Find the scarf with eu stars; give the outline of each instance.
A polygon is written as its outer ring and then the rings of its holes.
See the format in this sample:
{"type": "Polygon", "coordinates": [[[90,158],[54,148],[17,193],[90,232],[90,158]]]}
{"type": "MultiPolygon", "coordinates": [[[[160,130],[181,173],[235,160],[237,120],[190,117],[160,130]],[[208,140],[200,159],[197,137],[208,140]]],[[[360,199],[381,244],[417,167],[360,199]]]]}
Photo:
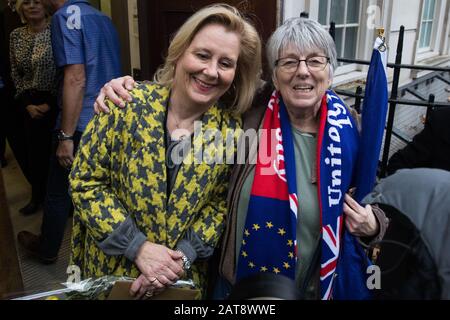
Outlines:
{"type": "MultiPolygon", "coordinates": [[[[255,174],[236,274],[237,281],[262,273],[272,273],[285,276],[294,280],[298,255],[298,247],[302,244],[297,242],[296,236],[299,202],[303,199],[297,197],[296,167],[292,130],[286,108],[279,93],[274,92],[267,108],[262,131],[255,174]]],[[[333,91],[327,91],[323,99],[320,114],[320,125],[318,137],[317,164],[319,203],[321,215],[321,268],[320,273],[321,299],[326,300],[332,299],[334,283],[340,280],[336,273],[338,262],[344,266],[339,269],[347,269],[345,264],[366,264],[364,258],[354,254],[355,259],[339,260],[343,240],[343,210],[344,196],[350,187],[358,148],[359,136],[358,130],[345,105],[333,91]]],[[[363,285],[364,277],[358,273],[360,280],[358,285],[363,285]]],[[[350,247],[350,253],[361,252],[350,247]]],[[[354,245],[357,241],[349,241],[350,245],[354,245]]],[[[349,281],[350,285],[355,285],[354,281],[349,281]]],[[[357,272],[362,272],[358,265],[357,272]]],[[[348,233],[344,237],[352,237],[348,233]]]]}

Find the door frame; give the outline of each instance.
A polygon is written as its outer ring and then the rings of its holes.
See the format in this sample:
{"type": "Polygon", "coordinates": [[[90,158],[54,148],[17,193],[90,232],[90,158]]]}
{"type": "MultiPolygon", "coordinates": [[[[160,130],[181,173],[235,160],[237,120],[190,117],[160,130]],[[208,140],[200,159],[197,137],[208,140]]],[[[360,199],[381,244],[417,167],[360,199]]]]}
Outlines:
{"type": "Polygon", "coordinates": [[[112,20],[117,30],[119,38],[120,44],[121,61],[122,67],[122,72],[125,74],[131,74],[131,64],[130,47],[130,43],[128,11],[128,0],[111,0],[111,10],[112,20]]]}
{"type": "MultiPolygon", "coordinates": [[[[151,41],[152,30],[159,30],[157,23],[154,19],[150,19],[153,10],[158,10],[160,3],[159,1],[154,2],[146,0],[138,0],[139,28],[139,34],[141,65],[141,75],[142,79],[151,80],[155,71],[163,61],[163,57],[166,53],[164,48],[158,51],[158,56],[152,49],[155,45],[162,46],[151,41]]],[[[267,1],[255,0],[255,10],[258,15],[256,26],[263,40],[263,60],[265,61],[265,47],[264,45],[272,33],[280,23],[282,12],[281,7],[283,0],[275,0],[267,1]],[[271,22],[267,24],[261,23],[265,19],[271,22]]],[[[243,1],[237,0],[229,2],[235,2],[241,8],[249,5],[243,1]]],[[[267,64],[264,62],[264,68],[265,78],[269,77],[267,64]]],[[[189,2],[186,0],[186,6],[189,6],[189,2]]],[[[210,1],[211,4],[217,1],[210,1]]],[[[166,0],[166,3],[171,0],[166,0]]],[[[176,11],[178,9],[172,8],[176,11]]],[[[184,11],[180,9],[179,11],[184,11]]]]}

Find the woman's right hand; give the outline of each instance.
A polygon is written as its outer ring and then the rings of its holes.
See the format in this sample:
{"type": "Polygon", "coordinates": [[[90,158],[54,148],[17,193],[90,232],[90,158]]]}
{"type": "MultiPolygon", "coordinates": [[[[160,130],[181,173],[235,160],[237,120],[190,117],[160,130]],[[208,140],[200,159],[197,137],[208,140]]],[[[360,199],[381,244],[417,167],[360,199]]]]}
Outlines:
{"type": "Polygon", "coordinates": [[[34,105],[28,105],[26,108],[26,109],[29,114],[31,118],[35,120],[42,119],[45,113],[40,110],[38,106],[34,105]]]}
{"type": "Polygon", "coordinates": [[[163,287],[161,288],[157,287],[157,281],[152,282],[146,278],[142,273],[133,283],[130,290],[130,295],[137,300],[146,300],[152,297],[160,294],[165,291],[167,287],[163,287]]]}
{"type": "Polygon", "coordinates": [[[94,104],[94,110],[96,114],[102,113],[107,113],[111,112],[105,103],[105,99],[108,98],[116,105],[123,108],[125,105],[124,101],[131,102],[132,97],[129,93],[129,91],[133,90],[135,85],[135,80],[130,76],[127,76],[115,79],[114,79],[104,85],[99,94],[94,104]]]}
{"type": "Polygon", "coordinates": [[[135,281],[131,288],[131,293],[134,295],[141,293],[146,290],[161,290],[171,285],[180,279],[184,274],[182,257],[182,253],[170,249],[164,246],[155,244],[147,241],[141,247],[137,255],[135,262],[142,274],[146,279],[146,281],[135,281]],[[151,284],[151,287],[147,288],[146,284],[151,284]]]}

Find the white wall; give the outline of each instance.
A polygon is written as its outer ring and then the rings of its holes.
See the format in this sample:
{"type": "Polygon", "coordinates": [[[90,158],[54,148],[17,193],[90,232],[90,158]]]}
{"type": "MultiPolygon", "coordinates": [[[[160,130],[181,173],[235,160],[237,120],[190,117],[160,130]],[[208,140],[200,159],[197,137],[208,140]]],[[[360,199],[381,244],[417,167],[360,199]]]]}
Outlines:
{"type": "Polygon", "coordinates": [[[301,12],[305,11],[305,3],[310,1],[298,0],[285,0],[284,3],[283,13],[282,18],[284,21],[290,18],[299,16],[301,12]]]}
{"type": "MultiPolygon", "coordinates": [[[[368,17],[366,13],[369,6],[374,5],[379,6],[381,15],[380,22],[386,29],[386,36],[389,49],[389,62],[395,62],[396,52],[400,27],[402,24],[405,28],[403,47],[402,63],[407,64],[416,64],[429,63],[429,59],[441,55],[450,55],[450,0],[436,0],[437,13],[443,13],[436,20],[435,25],[441,27],[433,30],[437,37],[431,52],[424,52],[418,49],[419,34],[423,3],[424,0],[361,0],[362,7],[361,12],[362,13],[360,26],[362,34],[360,40],[359,53],[357,59],[362,59],[366,60],[370,59],[371,50],[370,49],[375,36],[374,30],[370,30],[366,25],[368,17]]],[[[299,16],[300,12],[305,11],[309,12],[312,19],[317,19],[318,11],[318,1],[314,0],[280,0],[283,4],[283,16],[285,20],[290,17],[299,16]]],[[[411,72],[407,70],[402,70],[400,83],[403,84],[411,80],[411,72]]],[[[364,68],[358,67],[358,70],[364,70],[364,68]]]]}
{"type": "Polygon", "coordinates": [[[450,55],[450,1],[447,1],[447,5],[445,10],[446,14],[445,15],[444,25],[446,25],[447,26],[445,34],[443,35],[443,39],[444,45],[443,54],[450,55]]]}
{"type": "Polygon", "coordinates": [[[422,0],[389,0],[392,1],[392,9],[391,31],[398,31],[401,25],[404,25],[406,30],[416,29],[418,20],[420,20],[420,16],[422,4],[422,0]]]}

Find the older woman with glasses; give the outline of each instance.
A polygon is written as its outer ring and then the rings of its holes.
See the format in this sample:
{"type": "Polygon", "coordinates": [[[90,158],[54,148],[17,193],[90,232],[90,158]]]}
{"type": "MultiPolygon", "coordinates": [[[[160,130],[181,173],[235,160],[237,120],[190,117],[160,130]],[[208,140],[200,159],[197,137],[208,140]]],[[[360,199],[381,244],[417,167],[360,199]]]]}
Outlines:
{"type": "MultiPolygon", "coordinates": [[[[238,159],[246,159],[234,167],[229,190],[227,226],[222,244],[222,250],[219,272],[221,276],[215,291],[215,298],[224,298],[229,294],[234,283],[261,274],[283,275],[295,282],[300,291],[301,297],[308,299],[331,299],[336,285],[337,272],[343,245],[343,229],[366,241],[378,241],[383,237],[389,221],[377,206],[361,207],[348,193],[352,186],[354,167],[359,145],[359,135],[357,123],[342,100],[330,89],[337,64],[336,49],[333,39],[319,23],[309,19],[294,18],[287,21],[274,32],[267,45],[268,60],[273,72],[272,77],[275,89],[267,104],[268,97],[259,96],[254,99],[253,108],[243,117],[244,129],[256,131],[262,129],[259,139],[250,139],[249,145],[244,138],[238,147],[238,159]]],[[[126,100],[127,96],[121,85],[132,86],[132,81],[121,79],[103,92],[113,99],[118,99],[115,93],[126,100]]],[[[96,101],[101,110],[103,96],[96,101]]],[[[251,137],[250,131],[245,131],[245,137],[251,137]]]]}
{"type": "Polygon", "coordinates": [[[310,19],[294,18],[287,21],[274,32],[267,45],[268,61],[273,70],[272,77],[275,90],[267,106],[255,106],[244,120],[244,127],[264,129],[257,147],[243,148],[247,155],[246,163],[235,167],[231,182],[228,223],[222,247],[220,273],[225,280],[221,282],[222,296],[226,296],[230,284],[263,273],[283,275],[295,281],[302,297],[308,299],[331,299],[337,276],[337,262],[342,251],[342,232],[344,225],[353,236],[379,240],[384,236],[388,221],[382,211],[376,207],[361,207],[348,193],[352,184],[355,160],[357,155],[359,134],[355,120],[344,103],[330,88],[332,84],[333,72],[337,65],[336,49],[333,39],[321,25],[310,19]]]}

